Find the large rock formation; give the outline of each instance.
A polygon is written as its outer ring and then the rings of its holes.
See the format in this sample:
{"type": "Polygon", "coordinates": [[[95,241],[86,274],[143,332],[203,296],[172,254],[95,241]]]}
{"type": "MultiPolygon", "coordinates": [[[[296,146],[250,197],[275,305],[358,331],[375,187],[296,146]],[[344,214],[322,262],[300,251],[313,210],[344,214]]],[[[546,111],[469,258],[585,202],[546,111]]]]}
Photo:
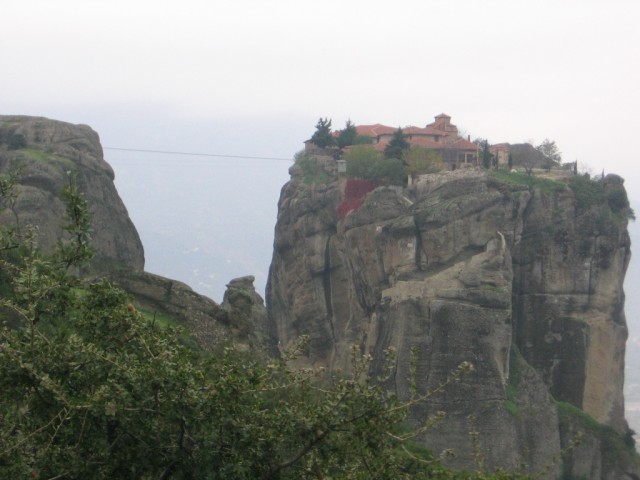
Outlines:
{"type": "Polygon", "coordinates": [[[263,300],[257,293],[253,284],[255,278],[250,276],[233,279],[227,286],[223,303],[219,305],[209,298],[199,294],[181,282],[145,272],[126,270],[118,270],[111,273],[112,280],[134,296],[139,307],[146,313],[154,317],[159,316],[172,323],[185,327],[194,342],[203,350],[214,351],[230,345],[241,351],[251,351],[258,355],[275,355],[274,347],[275,343],[268,330],[267,312],[263,300]]]}
{"type": "Polygon", "coordinates": [[[87,200],[92,217],[92,242],[96,255],[92,262],[93,272],[105,272],[119,265],[141,271],[144,267],[144,251],[138,234],[114,186],[114,172],[108,163],[104,161],[98,134],[89,127],[36,117],[16,116],[0,116],[0,174],[16,173],[18,177],[15,205],[6,205],[0,217],[0,222],[5,225],[15,224],[17,220],[21,226],[34,225],[38,227],[38,241],[43,248],[49,249],[64,237],[61,227],[64,223],[65,207],[61,197],[62,189],[68,184],[71,173],[76,175],[79,189],[87,200]]]}
{"type": "Polygon", "coordinates": [[[66,209],[61,193],[73,174],[92,215],[91,243],[95,253],[88,274],[99,276],[107,276],[134,296],[138,307],[151,317],[157,316],[168,322],[185,326],[198,347],[209,350],[232,344],[240,349],[266,353],[273,352],[275,341],[270,338],[267,329],[267,314],[262,299],[255,291],[252,276],[231,281],[222,306],[195,292],[184,283],[144,272],[144,252],[139,236],[113,183],[114,173],[110,165],[104,160],[98,134],[86,125],[76,125],[44,118],[20,116],[0,116],[0,174],[4,180],[15,174],[18,182],[9,196],[2,195],[3,202],[0,206],[0,225],[6,228],[18,226],[24,234],[28,225],[37,228],[37,238],[40,246],[47,251],[66,237],[62,227],[65,223],[66,209]]]}
{"type": "Polygon", "coordinates": [[[282,349],[303,334],[311,338],[305,362],[348,370],[350,344],[374,356],[374,374],[381,370],[385,350],[394,346],[397,356],[390,385],[402,398],[435,390],[464,360],[474,363],[474,371],[411,410],[411,422],[418,425],[440,410],[447,416],[420,440],[438,453],[452,448],[456,455],[451,465],[471,469],[482,459],[488,467],[542,473],[543,478],[557,478],[562,473],[590,478],[637,478],[639,464],[634,454],[618,456],[628,435],[622,391],[626,331],[622,285],[631,250],[626,227],[630,212],[620,177],[609,176],[596,182],[560,172],[554,180],[515,174],[459,171],[420,176],[409,188],[380,186],[369,193],[342,219],[341,214],[358,203],[344,197],[346,180],[337,176],[334,159],[317,156],[291,168],[291,181],[282,189],[266,302],[282,349]],[[580,447],[575,445],[577,432],[584,436],[580,447]],[[478,443],[470,441],[470,433],[477,432],[478,443]]]}

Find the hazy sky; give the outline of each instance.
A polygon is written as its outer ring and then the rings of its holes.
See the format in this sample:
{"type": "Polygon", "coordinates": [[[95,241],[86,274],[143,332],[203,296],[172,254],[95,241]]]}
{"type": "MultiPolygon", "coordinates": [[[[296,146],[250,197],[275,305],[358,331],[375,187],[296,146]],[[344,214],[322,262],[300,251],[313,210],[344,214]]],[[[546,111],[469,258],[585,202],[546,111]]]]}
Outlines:
{"type": "MultiPolygon", "coordinates": [[[[414,1],[286,0],[180,1],[152,0],[3,0],[0,9],[0,41],[3,67],[0,76],[0,113],[46,116],[75,123],[88,123],[100,133],[104,145],[283,157],[290,158],[311,134],[318,117],[330,117],[338,128],[350,117],[355,123],[384,123],[394,126],[425,125],[442,111],[452,116],[455,124],[473,137],[487,137],[492,143],[555,140],[567,161],[577,160],[594,172],[616,172],[625,177],[631,198],[640,199],[640,161],[636,144],[640,127],[640,1],[538,0],[426,0],[414,1]]],[[[162,172],[135,178],[141,171],[126,170],[136,159],[106,152],[116,171],[118,185],[137,225],[158,223],[144,216],[150,206],[135,196],[136,191],[157,189],[149,183],[162,172]]],[[[268,234],[257,234],[269,250],[279,188],[287,177],[287,162],[274,163],[267,168],[243,171],[269,184],[259,202],[270,204],[264,219],[268,234]]],[[[235,195],[255,195],[236,180],[226,182],[225,198],[185,199],[233,208],[235,195]]],[[[203,218],[222,229],[230,220],[203,218]]],[[[258,276],[264,281],[267,268],[262,264],[258,276]]],[[[153,250],[142,231],[148,253],[153,250]]],[[[186,159],[183,167],[196,171],[186,159]]]]}
{"type": "MultiPolygon", "coordinates": [[[[3,112],[65,114],[74,106],[97,109],[103,106],[122,105],[122,123],[127,123],[126,105],[163,107],[179,118],[289,117],[293,120],[329,116],[340,127],[349,116],[357,123],[379,122],[395,125],[428,124],[434,115],[445,111],[470,135],[488,137],[492,142],[555,139],[568,162],[577,159],[595,170],[618,170],[629,178],[639,172],[632,142],[638,133],[640,104],[640,1],[456,0],[384,1],[316,0],[151,1],[141,0],[2,0],[0,37],[4,74],[0,75],[0,108],[3,112]]],[[[82,121],[80,113],[70,121],[82,121]]]]}

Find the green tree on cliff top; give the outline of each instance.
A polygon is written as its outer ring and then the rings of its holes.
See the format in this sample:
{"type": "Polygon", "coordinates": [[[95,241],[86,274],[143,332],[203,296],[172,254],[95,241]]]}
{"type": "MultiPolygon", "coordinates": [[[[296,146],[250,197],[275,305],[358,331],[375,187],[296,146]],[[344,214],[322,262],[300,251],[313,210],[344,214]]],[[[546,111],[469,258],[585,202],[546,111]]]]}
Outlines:
{"type": "Polygon", "coordinates": [[[349,146],[354,145],[357,135],[356,127],[349,118],[346,123],[345,128],[339,133],[337,141],[338,147],[343,148],[349,146]]]}
{"type": "Polygon", "coordinates": [[[315,145],[321,148],[331,147],[335,145],[336,141],[332,133],[331,126],[331,119],[327,119],[319,118],[318,122],[316,125],[316,130],[312,136],[310,141],[315,145]]]}
{"type": "Polygon", "coordinates": [[[404,154],[410,147],[410,145],[405,136],[402,129],[398,128],[394,133],[391,139],[385,148],[384,152],[385,158],[395,158],[403,160],[404,154]]]}

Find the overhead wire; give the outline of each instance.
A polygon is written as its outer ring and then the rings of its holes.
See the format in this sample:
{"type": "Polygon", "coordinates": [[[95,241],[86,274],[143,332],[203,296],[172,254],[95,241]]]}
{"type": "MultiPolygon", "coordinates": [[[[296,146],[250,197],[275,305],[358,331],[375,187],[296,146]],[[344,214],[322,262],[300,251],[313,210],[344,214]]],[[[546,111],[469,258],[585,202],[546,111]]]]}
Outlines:
{"type": "Polygon", "coordinates": [[[194,156],[201,157],[226,158],[238,159],[255,160],[280,161],[293,162],[291,158],[260,156],[238,155],[233,155],[213,153],[190,152],[180,151],[169,151],[163,150],[141,149],[118,147],[110,147],[106,146],[102,148],[106,150],[143,153],[170,155],[194,156]]]}

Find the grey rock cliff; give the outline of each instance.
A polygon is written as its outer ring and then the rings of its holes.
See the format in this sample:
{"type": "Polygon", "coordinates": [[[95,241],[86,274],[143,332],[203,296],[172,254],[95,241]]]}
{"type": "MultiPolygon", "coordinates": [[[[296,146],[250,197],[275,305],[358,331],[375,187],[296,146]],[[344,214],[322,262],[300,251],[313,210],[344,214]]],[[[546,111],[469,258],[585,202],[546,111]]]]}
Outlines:
{"type": "Polygon", "coordinates": [[[79,188],[87,201],[92,217],[92,244],[97,254],[91,263],[94,271],[105,272],[115,267],[126,267],[138,270],[144,269],[144,252],[139,236],[115,187],[113,169],[104,160],[98,134],[89,127],[36,117],[14,116],[0,116],[0,173],[18,172],[17,201],[13,210],[7,207],[1,216],[0,222],[6,225],[15,223],[16,215],[21,226],[34,225],[38,227],[38,241],[43,248],[48,249],[64,237],[61,228],[65,213],[65,207],[60,195],[64,186],[68,184],[70,172],[75,172],[79,188]]]}
{"type": "Polygon", "coordinates": [[[135,297],[135,304],[151,316],[161,316],[164,320],[185,326],[194,341],[203,349],[210,350],[232,344],[239,349],[275,353],[275,341],[269,337],[267,315],[262,299],[255,291],[251,277],[231,281],[223,305],[197,293],[181,282],[144,272],[144,251],[138,234],[114,185],[114,172],[103,156],[98,134],[88,126],[71,124],[39,117],[15,116],[0,116],[0,174],[18,173],[15,206],[8,202],[0,207],[0,224],[5,227],[19,226],[23,231],[28,224],[37,228],[39,245],[47,251],[64,237],[65,207],[60,194],[68,183],[71,171],[76,174],[79,189],[87,201],[92,217],[92,234],[91,243],[95,253],[88,273],[97,276],[107,276],[135,297]]]}
{"type": "MultiPolygon", "coordinates": [[[[402,398],[409,396],[411,369],[415,368],[417,387],[423,393],[433,390],[463,361],[471,361],[476,369],[444,392],[412,410],[411,421],[417,425],[441,409],[448,416],[421,440],[437,452],[452,448],[456,453],[451,465],[471,469],[480,454],[488,467],[542,473],[544,478],[557,478],[564,469],[570,474],[587,471],[589,462],[600,464],[587,478],[623,478],[625,470],[637,472],[637,458],[623,465],[611,460],[611,451],[598,447],[579,459],[558,461],[560,451],[573,441],[574,429],[559,427],[571,414],[559,416],[557,406],[565,402],[622,438],[627,434],[622,391],[626,327],[623,312],[623,281],[630,254],[626,224],[627,202],[621,179],[612,175],[598,183],[569,178],[565,173],[551,180],[468,171],[447,172],[421,176],[411,188],[379,187],[365,195],[361,206],[340,219],[338,208],[344,197],[345,179],[336,178],[332,158],[318,157],[315,164],[323,166],[329,181],[315,182],[297,165],[291,169],[292,179],[282,190],[266,302],[282,349],[302,334],[311,337],[305,362],[348,370],[349,346],[355,344],[374,357],[374,373],[388,346],[397,349],[397,360],[391,386],[402,398]],[[479,442],[475,449],[469,439],[470,428],[477,429],[479,442]]],[[[590,430],[584,434],[599,446],[598,431],[590,430]]]]}
{"type": "Polygon", "coordinates": [[[268,335],[267,312],[262,299],[255,291],[253,283],[254,279],[250,276],[232,280],[229,284],[222,304],[218,304],[207,297],[199,294],[181,282],[145,272],[126,270],[110,272],[111,279],[135,297],[136,304],[148,314],[154,316],[161,316],[176,324],[185,327],[193,341],[204,350],[211,351],[228,346],[232,346],[241,351],[251,351],[259,355],[273,353],[275,346],[274,341],[268,335]]]}

